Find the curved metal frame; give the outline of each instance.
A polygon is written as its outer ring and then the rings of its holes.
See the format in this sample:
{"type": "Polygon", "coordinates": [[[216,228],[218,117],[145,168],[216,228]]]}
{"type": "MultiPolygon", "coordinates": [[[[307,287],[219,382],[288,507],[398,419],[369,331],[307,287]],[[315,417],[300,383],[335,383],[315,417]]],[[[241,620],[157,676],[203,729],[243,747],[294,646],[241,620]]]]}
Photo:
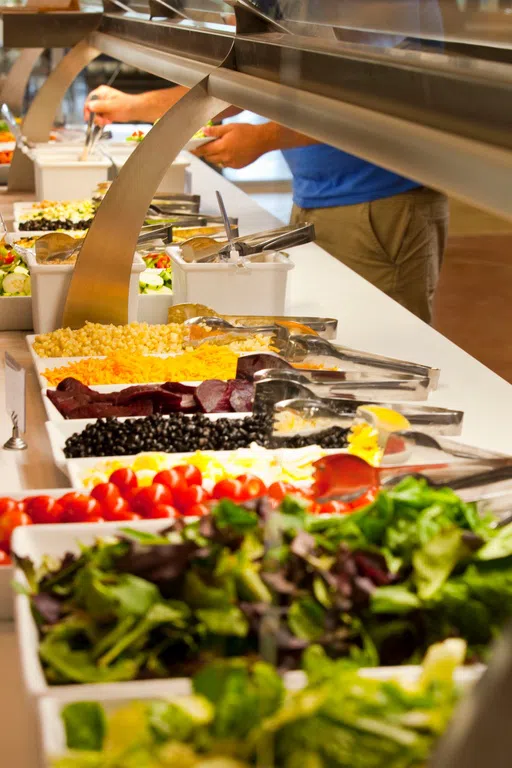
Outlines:
{"type": "Polygon", "coordinates": [[[23,106],[23,102],[27,85],[33,69],[37,61],[44,51],[44,48],[31,48],[22,50],[9,71],[2,85],[0,99],[2,102],[7,103],[11,110],[16,114],[21,114],[23,106]]]}

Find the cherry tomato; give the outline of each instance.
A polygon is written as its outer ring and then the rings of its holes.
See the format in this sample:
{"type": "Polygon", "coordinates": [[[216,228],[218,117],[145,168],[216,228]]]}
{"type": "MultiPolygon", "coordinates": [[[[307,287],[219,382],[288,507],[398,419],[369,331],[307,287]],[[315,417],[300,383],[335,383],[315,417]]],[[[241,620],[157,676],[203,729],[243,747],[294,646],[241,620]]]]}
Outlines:
{"type": "Polygon", "coordinates": [[[10,557],[7,553],[2,550],[0,550],[0,566],[12,565],[12,561],[10,557]]]}
{"type": "Polygon", "coordinates": [[[13,263],[15,258],[14,255],[10,254],[7,254],[3,259],[4,264],[8,265],[9,264],[13,263]]]}
{"type": "Polygon", "coordinates": [[[118,495],[117,499],[111,500],[108,505],[102,505],[104,519],[110,521],[127,521],[140,519],[140,515],[133,511],[127,501],[118,495]]]}
{"type": "Polygon", "coordinates": [[[282,501],[286,495],[297,492],[292,484],[280,481],[276,481],[269,486],[268,491],[268,495],[272,498],[278,501],[282,501]]]}
{"type": "Polygon", "coordinates": [[[196,504],[190,507],[184,512],[184,516],[193,517],[202,517],[208,515],[210,512],[209,508],[205,504],[201,503],[200,504],[196,504]]]}
{"type": "Polygon", "coordinates": [[[161,471],[154,476],[153,480],[153,484],[160,484],[164,485],[173,491],[177,488],[184,489],[187,487],[187,483],[181,474],[174,467],[173,469],[161,471]]]}
{"type": "Polygon", "coordinates": [[[261,479],[255,476],[247,474],[238,476],[237,480],[242,483],[242,491],[241,500],[245,501],[263,496],[267,490],[265,485],[261,479]]]}
{"type": "MultiPolygon", "coordinates": [[[[94,522],[99,522],[103,520],[103,513],[101,505],[97,500],[91,497],[79,494],[75,494],[76,498],[67,500],[64,504],[64,511],[62,515],[62,522],[71,523],[94,522]]],[[[68,497],[73,494],[67,494],[68,497]]],[[[63,497],[62,503],[65,497],[63,497]]]]}
{"type": "Polygon", "coordinates": [[[116,470],[110,475],[109,482],[117,486],[120,491],[121,495],[125,496],[130,490],[138,487],[138,480],[136,474],[130,468],[122,468],[117,470],[116,470]]]}
{"type": "Polygon", "coordinates": [[[63,512],[63,507],[59,500],[52,497],[41,495],[24,500],[25,511],[34,523],[39,524],[48,524],[60,522],[63,512]]]}
{"type": "Polygon", "coordinates": [[[168,255],[163,255],[158,259],[156,263],[156,267],[159,268],[163,269],[169,267],[170,263],[170,259],[168,255]]]}
{"type": "Polygon", "coordinates": [[[179,511],[173,506],[169,504],[156,504],[151,510],[145,517],[148,519],[154,519],[169,518],[173,519],[180,516],[179,511]]]}
{"type": "Polygon", "coordinates": [[[59,503],[64,507],[66,507],[76,501],[87,497],[77,492],[69,492],[63,496],[59,499],[59,503]]]}
{"type": "Polygon", "coordinates": [[[29,516],[16,505],[15,507],[3,513],[0,517],[0,548],[9,551],[11,535],[15,528],[21,526],[30,525],[32,522],[29,516]]]}
{"type": "Polygon", "coordinates": [[[217,483],[214,488],[212,494],[215,499],[221,499],[226,498],[235,501],[240,501],[241,499],[243,488],[241,480],[225,478],[217,483]]]}
{"type": "Polygon", "coordinates": [[[133,510],[145,517],[149,516],[155,506],[163,504],[166,505],[173,505],[173,494],[167,486],[158,483],[150,486],[139,489],[138,493],[130,500],[131,505],[133,510]]]}
{"type": "Polygon", "coordinates": [[[101,505],[104,511],[105,510],[116,504],[121,497],[120,491],[117,485],[110,483],[102,483],[95,486],[92,490],[90,494],[91,497],[96,499],[101,505]]]}
{"type": "Polygon", "coordinates": [[[196,466],[189,464],[185,464],[183,465],[179,465],[173,468],[185,481],[189,486],[202,485],[202,481],[203,481],[201,472],[196,466]]]}
{"type": "Polygon", "coordinates": [[[9,513],[18,510],[23,507],[21,503],[11,498],[4,497],[0,499],[0,516],[6,513],[9,513]]]}
{"type": "Polygon", "coordinates": [[[198,485],[193,485],[184,490],[176,491],[175,494],[175,501],[176,505],[182,512],[186,512],[192,507],[198,504],[202,504],[206,501],[210,499],[210,496],[205,489],[198,485]]]}
{"type": "Polygon", "coordinates": [[[369,490],[358,498],[353,501],[349,505],[351,509],[357,509],[366,506],[370,504],[374,501],[377,496],[379,491],[377,488],[374,488],[369,490]]]}
{"type": "Polygon", "coordinates": [[[320,513],[325,514],[346,514],[351,511],[351,505],[347,503],[340,501],[332,500],[320,505],[320,513]]]}

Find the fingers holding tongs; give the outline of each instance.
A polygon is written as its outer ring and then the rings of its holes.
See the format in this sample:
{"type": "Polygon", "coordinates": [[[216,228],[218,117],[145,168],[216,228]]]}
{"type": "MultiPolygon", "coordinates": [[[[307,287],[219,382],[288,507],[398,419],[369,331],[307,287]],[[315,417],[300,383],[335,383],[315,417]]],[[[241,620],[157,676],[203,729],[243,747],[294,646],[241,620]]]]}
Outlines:
{"type": "MultiPolygon", "coordinates": [[[[94,124],[95,115],[94,111],[90,111],[86,127],[86,130],[84,146],[80,158],[81,161],[86,161],[94,149],[97,142],[103,133],[104,127],[94,124]]],[[[99,99],[94,93],[90,98],[91,101],[99,99]]]]}

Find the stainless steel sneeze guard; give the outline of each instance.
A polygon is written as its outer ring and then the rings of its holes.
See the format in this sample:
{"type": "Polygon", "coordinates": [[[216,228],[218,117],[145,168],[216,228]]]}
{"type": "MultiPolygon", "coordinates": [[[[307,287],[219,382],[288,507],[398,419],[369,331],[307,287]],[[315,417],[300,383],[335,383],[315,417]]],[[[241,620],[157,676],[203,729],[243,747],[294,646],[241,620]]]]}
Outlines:
{"type": "MultiPolygon", "coordinates": [[[[128,268],[139,227],[163,172],[193,132],[230,103],[249,109],[310,135],[512,219],[510,106],[512,93],[512,69],[506,56],[493,61],[491,54],[470,56],[394,45],[366,45],[347,41],[347,35],[332,25],[332,35],[320,35],[316,21],[308,22],[309,3],[299,29],[295,13],[269,18],[256,1],[231,0],[237,27],[226,25],[226,5],[212,1],[185,2],[183,12],[173,12],[174,3],[160,3],[138,13],[116,0],[110,0],[96,28],[64,58],[41,89],[22,126],[28,141],[45,140],[61,97],[78,72],[101,52],[193,89],[162,118],[130,158],[105,197],[84,244],[70,290],[65,322],[75,325],[87,319],[105,322],[124,322],[127,315],[128,268]],[[208,21],[195,22],[194,4],[205,11],[208,21]],[[162,14],[163,19],[149,19],[149,12],[162,14]],[[100,253],[107,252],[110,258],[100,260],[100,253]]],[[[9,179],[9,189],[29,189],[33,182],[31,161],[17,148],[9,179]]],[[[365,361],[360,359],[353,367],[365,371],[365,361]]],[[[299,7],[283,1],[280,8],[299,7]]],[[[338,348],[338,358],[351,351],[338,348]]],[[[430,371],[433,384],[437,373],[430,371]]]]}

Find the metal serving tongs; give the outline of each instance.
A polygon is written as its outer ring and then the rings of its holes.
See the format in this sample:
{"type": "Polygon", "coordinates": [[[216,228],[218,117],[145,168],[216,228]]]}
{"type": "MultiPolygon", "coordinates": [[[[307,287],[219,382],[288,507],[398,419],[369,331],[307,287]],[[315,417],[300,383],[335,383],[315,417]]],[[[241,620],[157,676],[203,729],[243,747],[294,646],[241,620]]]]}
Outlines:
{"type": "MultiPolygon", "coordinates": [[[[252,328],[264,325],[280,325],[286,328],[292,336],[295,333],[305,334],[309,332],[315,335],[320,335],[326,338],[335,338],[337,330],[338,321],[333,318],[310,317],[306,316],[234,315],[220,314],[206,305],[191,303],[179,303],[169,309],[169,322],[176,322],[188,325],[207,325],[226,328],[239,327],[252,328]]],[[[283,366],[291,368],[290,364],[282,359],[283,366]]]]}
{"type": "MultiPolygon", "coordinates": [[[[35,255],[37,263],[43,264],[48,263],[70,262],[77,257],[86,235],[79,239],[73,238],[65,233],[52,232],[41,236],[35,241],[35,255]]],[[[143,227],[137,241],[137,246],[162,241],[164,245],[172,241],[172,226],[143,227]]],[[[26,252],[27,249],[15,246],[18,252],[26,252]]]]}
{"type": "Polygon", "coordinates": [[[289,347],[282,355],[292,363],[318,364],[325,368],[336,368],[343,371],[378,372],[390,375],[396,373],[429,378],[430,389],[436,389],[439,380],[440,370],[429,366],[379,355],[332,344],[328,340],[315,336],[292,336],[289,347]]]}
{"type": "Polygon", "coordinates": [[[270,387],[271,397],[279,397],[279,401],[296,398],[349,399],[355,398],[359,400],[372,401],[385,399],[391,401],[427,400],[429,392],[429,378],[412,377],[399,379],[381,377],[377,374],[361,374],[368,377],[355,380],[316,383],[311,381],[299,372],[291,370],[274,370],[256,372],[253,380],[263,392],[268,383],[270,387]]]}
{"type": "Polygon", "coordinates": [[[187,262],[206,263],[218,260],[225,261],[229,259],[230,250],[234,249],[243,257],[263,257],[264,252],[288,248],[314,241],[315,237],[314,225],[307,224],[300,227],[289,226],[245,236],[232,238],[231,243],[219,243],[211,238],[203,237],[191,238],[180,245],[183,260],[187,262]]]}
{"type": "Polygon", "coordinates": [[[292,410],[306,420],[320,420],[322,430],[334,425],[347,426],[346,420],[353,421],[359,409],[365,406],[379,407],[402,415],[412,427],[432,435],[457,435],[461,432],[464,413],[460,411],[406,403],[386,402],[339,398],[326,398],[322,399],[313,397],[282,399],[283,388],[281,382],[266,381],[256,383],[255,390],[254,410],[273,411],[292,410]]]}
{"type": "Polygon", "coordinates": [[[8,125],[11,133],[13,134],[16,144],[21,150],[25,152],[29,149],[30,145],[26,138],[23,134],[10,108],[6,103],[1,103],[0,112],[2,117],[8,125]]]}

